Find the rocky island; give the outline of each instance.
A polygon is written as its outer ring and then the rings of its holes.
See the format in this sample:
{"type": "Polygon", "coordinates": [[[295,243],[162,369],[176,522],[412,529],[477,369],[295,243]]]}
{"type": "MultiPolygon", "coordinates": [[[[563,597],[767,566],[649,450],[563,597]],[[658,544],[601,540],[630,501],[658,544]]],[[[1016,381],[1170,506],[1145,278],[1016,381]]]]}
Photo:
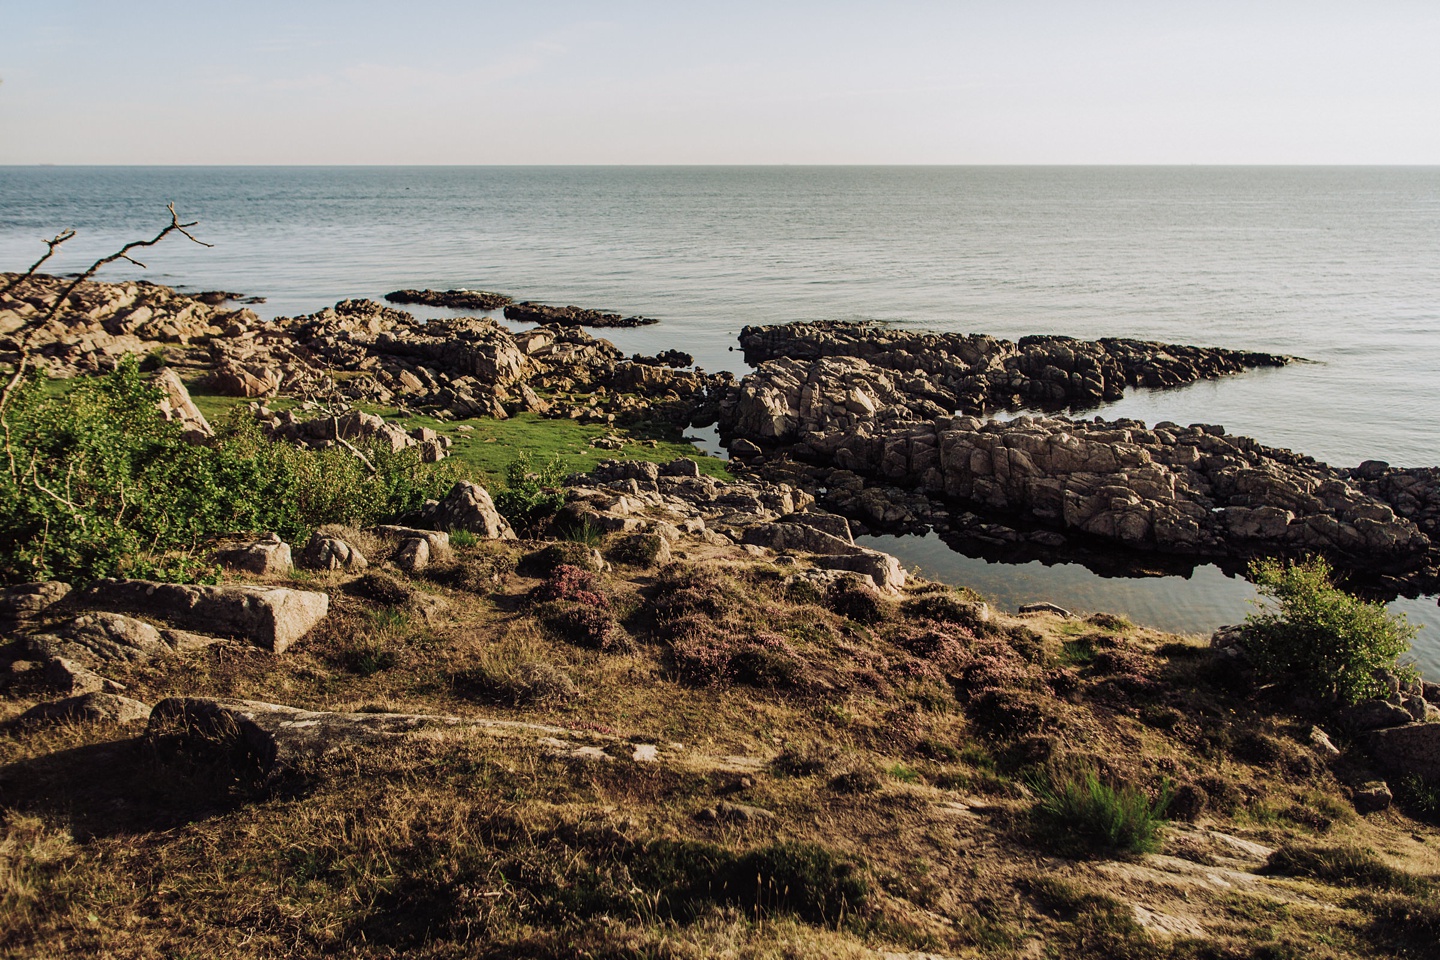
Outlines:
{"type": "MultiPolygon", "coordinates": [[[[543,307],[477,291],[399,291],[386,299],[507,316],[428,320],[364,299],[268,322],[227,297],[190,297],[157,284],[84,282],[53,311],[67,280],[0,274],[0,362],[35,364],[60,381],[22,387],[6,413],[11,535],[0,593],[0,944],[17,955],[397,956],[1334,957],[1429,956],[1439,929],[1440,689],[1389,659],[1312,674],[1276,672],[1263,619],[1204,638],[1170,636],[1103,612],[1001,611],[966,589],[929,582],[855,540],[856,530],[933,529],[982,541],[1192,557],[1327,557],[1337,569],[1433,590],[1440,526],[1440,470],[1330,466],[1207,426],[1085,420],[1078,413],[1134,387],[1166,387],[1292,362],[1288,357],[1130,340],[1000,339],[837,322],[745,327],[740,341],[753,372],[707,374],[678,351],[630,357],[583,329],[626,320],[617,313],[543,307]],[[732,461],[675,455],[684,428],[715,423],[732,461]],[[577,443],[549,466],[518,456],[536,430],[577,443]]],[[[1338,611],[1355,601],[1311,590],[1338,611]]]]}

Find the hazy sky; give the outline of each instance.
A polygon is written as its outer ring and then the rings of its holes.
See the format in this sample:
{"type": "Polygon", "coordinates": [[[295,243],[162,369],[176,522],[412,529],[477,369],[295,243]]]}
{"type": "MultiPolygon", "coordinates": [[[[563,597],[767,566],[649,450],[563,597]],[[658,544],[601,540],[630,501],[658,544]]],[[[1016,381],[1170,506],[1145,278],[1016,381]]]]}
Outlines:
{"type": "Polygon", "coordinates": [[[0,163],[598,163],[1440,163],[1440,0],[1100,2],[743,2],[356,2],[0,0],[0,163]]]}

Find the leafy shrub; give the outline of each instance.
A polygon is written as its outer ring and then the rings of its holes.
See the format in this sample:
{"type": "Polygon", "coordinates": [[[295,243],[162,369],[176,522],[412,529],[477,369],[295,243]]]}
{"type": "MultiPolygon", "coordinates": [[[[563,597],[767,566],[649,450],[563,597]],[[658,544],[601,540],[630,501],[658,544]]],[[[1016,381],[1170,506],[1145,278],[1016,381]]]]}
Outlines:
{"type": "Polygon", "coordinates": [[[536,465],[528,452],[523,452],[507,467],[505,489],[496,494],[494,501],[497,509],[516,530],[532,531],[557,513],[566,501],[562,486],[564,471],[563,462],[558,454],[543,465],[536,465]]]}
{"type": "Polygon", "coordinates": [[[1260,593],[1277,603],[1277,611],[1248,615],[1244,631],[1244,647],[1251,662],[1263,677],[1350,703],[1385,694],[1386,688],[1374,675],[1376,670],[1396,670],[1397,659],[1408,650],[1417,630],[1401,615],[1390,615],[1382,604],[1363,601],[1333,586],[1330,565],[1320,557],[1306,562],[1285,564],[1275,560],[1255,561],[1249,571],[1260,593]]]}
{"type": "Polygon", "coordinates": [[[77,379],[58,395],[39,377],[19,386],[5,413],[16,469],[0,469],[0,581],[63,579],[83,582],[114,574],[191,580],[205,572],[194,556],[207,539],[235,531],[273,530],[290,543],[301,542],[323,524],[368,525],[410,512],[454,481],[448,467],[423,465],[416,450],[395,452],[376,447],[366,452],[377,471],[372,474],[344,448],[309,450],[267,439],[253,420],[238,411],[218,428],[215,440],[206,446],[188,442],[181,425],[163,420],[156,411],[161,395],[131,356],[105,376],[77,379]]]}
{"type": "Polygon", "coordinates": [[[1131,853],[1154,852],[1159,846],[1159,828],[1170,800],[1169,784],[1153,800],[1142,791],[1129,785],[1112,786],[1102,781],[1093,770],[1070,770],[1051,767],[1032,777],[1028,783],[1037,798],[1033,812],[1039,824],[1052,839],[1067,847],[1087,847],[1131,853]]]}
{"type": "Polygon", "coordinates": [[[833,612],[859,623],[874,625],[885,621],[891,616],[892,606],[883,599],[877,591],[861,584],[854,579],[847,578],[838,582],[831,587],[826,598],[829,607],[833,612]]]}

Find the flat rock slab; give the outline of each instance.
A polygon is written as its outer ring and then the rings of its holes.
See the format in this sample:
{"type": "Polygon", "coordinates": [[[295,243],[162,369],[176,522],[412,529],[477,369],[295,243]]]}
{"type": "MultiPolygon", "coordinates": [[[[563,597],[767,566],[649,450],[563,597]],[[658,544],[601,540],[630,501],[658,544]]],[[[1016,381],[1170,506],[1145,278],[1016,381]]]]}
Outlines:
{"type": "Polygon", "coordinates": [[[72,590],[69,584],[57,581],[23,583],[0,589],[0,620],[22,620],[37,617],[49,607],[65,597],[72,590]]]}
{"type": "Polygon", "coordinates": [[[329,596],[324,593],[283,588],[242,585],[206,586],[170,584],[139,580],[109,580],[100,580],[85,593],[86,602],[100,608],[143,614],[215,634],[245,639],[257,646],[280,654],[328,615],[329,596]]]}
{"type": "Polygon", "coordinates": [[[475,731],[493,737],[523,739],[551,754],[573,759],[616,760],[617,745],[626,748],[618,752],[642,763],[660,760],[660,748],[648,744],[632,745],[616,737],[586,734],[541,724],[439,715],[325,712],[263,702],[230,699],[172,698],[159,702],[152,713],[147,735],[153,737],[178,736],[186,742],[213,744],[265,774],[351,748],[378,745],[410,738],[427,738],[475,731]]]}

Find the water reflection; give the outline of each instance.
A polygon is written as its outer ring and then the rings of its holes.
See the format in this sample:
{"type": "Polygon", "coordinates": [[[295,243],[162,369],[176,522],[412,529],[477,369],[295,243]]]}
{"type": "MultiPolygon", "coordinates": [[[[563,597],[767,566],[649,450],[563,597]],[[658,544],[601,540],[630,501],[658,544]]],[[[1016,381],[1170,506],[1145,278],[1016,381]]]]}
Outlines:
{"type": "MultiPolygon", "coordinates": [[[[917,567],[926,578],[974,589],[1002,608],[1012,611],[1022,604],[1044,600],[1078,611],[1121,613],[1138,623],[1172,632],[1207,635],[1222,624],[1237,623],[1253,610],[1257,594],[1250,583],[1211,564],[1197,566],[1185,574],[1153,576],[1103,576],[1081,564],[1070,562],[1048,564],[1035,560],[1018,563],[1004,563],[956,552],[933,533],[926,535],[872,535],[857,537],[856,542],[897,556],[908,569],[917,567]]],[[[1422,627],[1412,653],[1425,676],[1440,679],[1440,610],[1436,596],[1394,599],[1387,606],[1422,627]]]]}

